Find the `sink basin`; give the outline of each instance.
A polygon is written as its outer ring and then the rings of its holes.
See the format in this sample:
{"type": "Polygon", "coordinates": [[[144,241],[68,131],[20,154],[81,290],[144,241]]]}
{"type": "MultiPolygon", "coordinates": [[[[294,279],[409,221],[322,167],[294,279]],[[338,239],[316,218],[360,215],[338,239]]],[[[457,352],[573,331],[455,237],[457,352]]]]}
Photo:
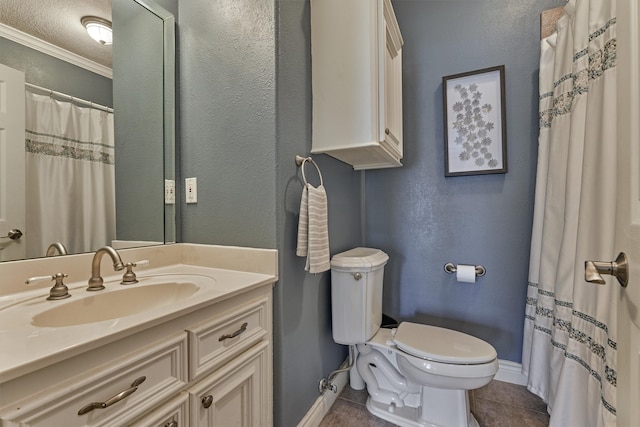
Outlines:
{"type": "Polygon", "coordinates": [[[190,282],[166,282],[150,285],[118,289],[110,292],[98,293],[87,297],[62,301],[54,307],[33,316],[31,325],[41,327],[61,327],[92,323],[119,318],[141,313],[152,309],[169,305],[190,297],[199,290],[199,286],[190,282]]]}

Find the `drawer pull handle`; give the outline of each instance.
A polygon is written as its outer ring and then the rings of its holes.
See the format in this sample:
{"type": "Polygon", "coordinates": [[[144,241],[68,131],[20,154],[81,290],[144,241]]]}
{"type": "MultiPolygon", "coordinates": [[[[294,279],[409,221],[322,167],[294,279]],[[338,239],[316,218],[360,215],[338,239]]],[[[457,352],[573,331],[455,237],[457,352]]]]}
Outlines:
{"type": "Polygon", "coordinates": [[[227,334],[220,336],[219,341],[223,341],[227,339],[231,339],[236,337],[238,336],[247,330],[248,325],[247,321],[241,325],[241,327],[237,331],[231,334],[227,334]]]}
{"type": "Polygon", "coordinates": [[[174,420],[173,421],[167,422],[164,427],[178,427],[178,422],[174,420]]]}
{"type": "Polygon", "coordinates": [[[202,404],[205,409],[210,407],[212,405],[213,401],[213,397],[212,395],[208,395],[202,398],[202,404]]]}
{"type": "Polygon", "coordinates": [[[137,390],[139,385],[143,383],[147,377],[143,376],[138,378],[131,384],[130,388],[124,390],[112,397],[108,399],[104,402],[94,402],[87,405],[78,411],[78,415],[83,415],[95,409],[104,409],[116,403],[125,398],[133,393],[137,390]]]}

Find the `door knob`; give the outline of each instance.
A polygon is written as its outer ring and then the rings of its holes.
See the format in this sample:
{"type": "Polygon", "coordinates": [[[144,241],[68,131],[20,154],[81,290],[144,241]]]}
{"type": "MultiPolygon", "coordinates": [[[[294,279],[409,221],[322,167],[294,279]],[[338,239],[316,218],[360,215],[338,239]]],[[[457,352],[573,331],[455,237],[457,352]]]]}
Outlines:
{"type": "Polygon", "coordinates": [[[606,284],[601,274],[605,274],[615,276],[622,287],[626,287],[628,283],[628,260],[625,253],[621,252],[618,256],[615,261],[611,262],[589,261],[585,261],[585,280],[588,282],[600,284],[606,284]]]}

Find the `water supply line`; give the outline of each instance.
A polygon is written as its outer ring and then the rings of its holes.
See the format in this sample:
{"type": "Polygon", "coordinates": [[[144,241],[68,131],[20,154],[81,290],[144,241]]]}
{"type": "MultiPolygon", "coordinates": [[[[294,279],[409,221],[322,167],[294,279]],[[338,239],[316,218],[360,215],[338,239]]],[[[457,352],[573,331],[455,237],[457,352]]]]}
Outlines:
{"type": "Polygon", "coordinates": [[[348,365],[340,368],[330,373],[326,379],[324,378],[320,380],[318,388],[321,395],[323,395],[328,390],[330,390],[337,394],[337,385],[333,384],[333,381],[338,374],[348,371],[353,367],[355,363],[356,353],[356,349],[355,345],[349,345],[349,354],[348,365]]]}

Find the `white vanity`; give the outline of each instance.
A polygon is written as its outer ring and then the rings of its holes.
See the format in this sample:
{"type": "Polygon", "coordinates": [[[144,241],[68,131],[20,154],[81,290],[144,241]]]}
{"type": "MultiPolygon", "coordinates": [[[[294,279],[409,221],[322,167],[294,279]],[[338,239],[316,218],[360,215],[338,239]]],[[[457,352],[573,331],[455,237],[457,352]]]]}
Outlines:
{"type": "Polygon", "coordinates": [[[93,253],[5,263],[0,263],[0,425],[51,426],[160,426],[164,427],[230,425],[239,426],[272,426],[272,288],[277,279],[277,250],[184,244],[162,246],[120,250],[124,263],[149,259],[150,265],[134,269],[139,283],[121,286],[122,272],[114,272],[107,256],[101,264],[106,289],[96,292],[86,292],[93,253]],[[52,283],[41,282],[29,287],[23,283],[28,277],[66,273],[65,282],[72,297],[60,300],[46,301],[52,283]]]}

